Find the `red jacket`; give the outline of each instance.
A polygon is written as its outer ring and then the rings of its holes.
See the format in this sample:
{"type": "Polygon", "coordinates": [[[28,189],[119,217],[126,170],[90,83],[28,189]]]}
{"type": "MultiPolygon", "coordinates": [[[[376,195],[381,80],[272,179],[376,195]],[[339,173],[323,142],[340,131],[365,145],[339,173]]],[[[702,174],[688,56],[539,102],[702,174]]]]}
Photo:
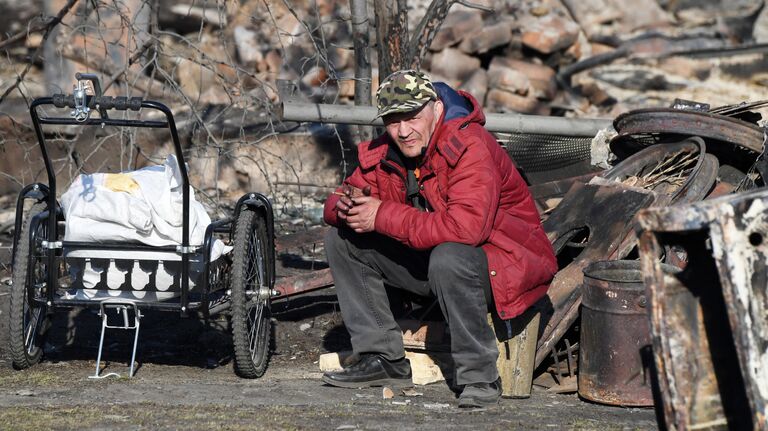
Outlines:
{"type": "MultiPolygon", "coordinates": [[[[467,92],[450,90],[454,96],[462,95],[472,108],[468,115],[445,120],[445,112],[452,112],[451,106],[446,106],[443,117],[428,146],[420,172],[421,193],[432,207],[433,212],[423,212],[405,203],[405,169],[391,162],[384,162],[391,140],[386,134],[358,146],[359,166],[345,182],[359,188],[371,185],[371,195],[382,200],[375,221],[375,231],[394,238],[413,249],[426,250],[444,242],[454,242],[483,247],[488,260],[489,276],[498,314],[503,319],[514,318],[544,296],[557,269],[556,259],[549,241],[541,225],[538,213],[525,183],[505,151],[483,126],[485,118],[476,100],[467,92]]],[[[332,194],[325,202],[324,220],[331,225],[339,226],[344,223],[336,217],[335,205],[340,196],[332,194]]],[[[447,98],[440,94],[445,105],[447,98]]]]}

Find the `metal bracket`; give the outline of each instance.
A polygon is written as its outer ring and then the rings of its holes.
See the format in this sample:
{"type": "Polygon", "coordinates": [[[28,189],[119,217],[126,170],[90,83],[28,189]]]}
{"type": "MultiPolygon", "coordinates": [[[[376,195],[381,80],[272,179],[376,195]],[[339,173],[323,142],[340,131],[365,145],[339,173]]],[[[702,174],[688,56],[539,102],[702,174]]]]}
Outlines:
{"type": "Polygon", "coordinates": [[[70,114],[77,122],[86,122],[90,116],[91,109],[87,106],[86,87],[84,86],[82,81],[78,81],[76,86],[74,86],[73,93],[75,106],[70,114]]]}
{"type": "Polygon", "coordinates": [[[46,249],[59,249],[63,248],[63,244],[62,241],[48,241],[44,240],[41,242],[41,246],[46,249]]]}
{"type": "Polygon", "coordinates": [[[94,375],[88,377],[92,379],[100,379],[112,376],[117,377],[122,377],[117,373],[111,372],[101,376],[100,373],[100,367],[105,333],[107,329],[135,330],[129,374],[129,377],[133,377],[140,325],[140,320],[142,315],[137,305],[134,301],[126,300],[108,300],[100,303],[100,309],[99,314],[102,319],[102,326],[99,345],[99,349],[96,362],[96,367],[94,375]],[[115,310],[118,316],[122,315],[122,324],[114,325],[109,324],[107,310],[115,310]],[[133,323],[130,322],[129,309],[133,309],[133,323]]]}
{"type": "Polygon", "coordinates": [[[192,254],[197,252],[197,250],[201,247],[197,246],[184,246],[178,245],[176,248],[176,252],[180,254],[192,254]]]}
{"type": "MultiPolygon", "coordinates": [[[[261,285],[257,291],[251,290],[247,290],[245,293],[249,300],[255,298],[259,301],[264,301],[268,299],[280,296],[281,294],[279,291],[272,289],[265,285],[261,285]]],[[[228,290],[226,294],[231,295],[231,290],[228,290]]]]}

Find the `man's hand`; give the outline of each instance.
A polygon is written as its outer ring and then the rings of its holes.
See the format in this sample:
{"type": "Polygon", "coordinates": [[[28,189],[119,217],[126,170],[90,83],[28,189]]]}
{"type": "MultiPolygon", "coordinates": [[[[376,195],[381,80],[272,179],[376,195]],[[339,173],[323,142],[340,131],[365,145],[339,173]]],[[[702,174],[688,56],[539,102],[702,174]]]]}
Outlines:
{"type": "Polygon", "coordinates": [[[371,186],[366,186],[362,189],[353,186],[345,183],[341,188],[341,192],[339,201],[337,201],[336,206],[338,217],[343,220],[347,219],[350,210],[354,205],[353,199],[359,197],[370,196],[371,192],[371,186]]]}
{"type": "Polygon", "coordinates": [[[354,206],[354,204],[351,198],[343,194],[336,203],[335,207],[337,211],[337,215],[339,219],[345,220],[347,219],[349,210],[354,206]]]}
{"type": "Polygon", "coordinates": [[[371,186],[367,185],[361,189],[356,187],[349,184],[343,184],[341,188],[342,192],[345,195],[351,198],[354,198],[364,196],[371,196],[371,186]]]}
{"type": "Polygon", "coordinates": [[[348,226],[353,229],[356,233],[364,233],[374,231],[376,215],[381,202],[379,199],[368,196],[361,196],[353,199],[354,204],[346,213],[344,218],[348,226]]]}

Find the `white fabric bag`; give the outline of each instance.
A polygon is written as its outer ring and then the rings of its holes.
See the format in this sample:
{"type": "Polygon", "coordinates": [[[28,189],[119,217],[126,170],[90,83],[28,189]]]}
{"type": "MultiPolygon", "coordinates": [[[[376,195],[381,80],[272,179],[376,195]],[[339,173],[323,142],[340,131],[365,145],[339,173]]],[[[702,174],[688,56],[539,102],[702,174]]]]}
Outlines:
{"type": "MultiPolygon", "coordinates": [[[[177,245],[182,243],[182,206],[183,200],[181,174],[176,156],[169,154],[163,166],[153,166],[121,174],[100,174],[80,175],[62,196],[61,200],[66,222],[65,240],[91,242],[116,241],[135,241],[154,246],[177,245]]],[[[189,243],[193,246],[199,246],[203,243],[205,231],[211,220],[202,205],[196,199],[190,186],[189,243]]]]}
{"type": "MultiPolygon", "coordinates": [[[[60,198],[66,221],[65,240],[95,243],[107,241],[136,241],[153,246],[180,245],[182,241],[183,201],[181,172],[176,157],[170,154],[163,165],[151,166],[135,171],[118,174],[99,173],[79,176],[60,198]]],[[[75,299],[105,299],[117,297],[139,300],[163,300],[175,297],[174,293],[166,292],[179,275],[176,270],[182,258],[175,252],[136,250],[89,250],[64,251],[67,256],[84,260],[74,259],[70,266],[70,276],[74,279],[82,277],[83,288],[68,294],[75,299]],[[131,291],[118,290],[125,282],[127,272],[114,265],[114,259],[135,259],[131,269],[131,291]],[[110,259],[110,264],[102,269],[92,266],[90,258],[110,259]],[[157,261],[157,268],[151,271],[144,270],[139,261],[157,261]],[[108,291],[92,289],[100,282],[105,271],[108,291]],[[149,292],[144,289],[154,272],[156,292],[149,292]]],[[[211,220],[201,203],[197,202],[190,186],[190,246],[202,246],[206,229],[211,220]]],[[[190,262],[189,286],[193,289],[204,275],[200,255],[193,256],[190,262]]],[[[211,244],[210,260],[214,261],[233,249],[218,239],[211,244]]]]}

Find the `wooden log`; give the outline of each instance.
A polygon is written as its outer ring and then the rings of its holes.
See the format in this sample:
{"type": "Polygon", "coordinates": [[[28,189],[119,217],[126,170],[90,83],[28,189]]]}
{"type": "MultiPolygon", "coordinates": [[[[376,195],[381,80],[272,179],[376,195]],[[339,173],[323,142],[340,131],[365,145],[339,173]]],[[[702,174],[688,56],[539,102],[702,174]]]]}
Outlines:
{"type": "Polygon", "coordinates": [[[536,307],[532,307],[524,313],[516,318],[504,321],[498,318],[497,313],[488,313],[488,323],[493,327],[497,336],[497,345],[499,352],[497,364],[502,386],[502,396],[512,398],[530,398],[534,369],[537,338],[540,321],[540,312],[536,307]]]}
{"type": "MultiPolygon", "coordinates": [[[[524,313],[516,318],[509,320],[502,320],[494,313],[489,313],[487,317],[489,325],[493,328],[496,335],[499,354],[497,365],[502,384],[502,396],[512,398],[526,398],[530,397],[535,362],[536,346],[541,314],[537,307],[532,307],[524,313]]],[[[413,320],[397,320],[403,332],[403,340],[406,351],[419,350],[425,351],[428,357],[434,357],[441,352],[450,352],[450,337],[445,322],[437,321],[421,322],[413,320]]]]}
{"type": "Polygon", "coordinates": [[[403,332],[403,341],[406,349],[414,349],[431,351],[432,352],[439,351],[450,352],[450,339],[445,321],[432,321],[428,322],[405,319],[399,319],[397,322],[403,332]]]}
{"type": "Polygon", "coordinates": [[[345,351],[326,353],[321,354],[319,357],[319,367],[322,372],[337,371],[341,370],[344,365],[350,365],[346,363],[353,354],[349,349],[345,351]]]}
{"type": "Polygon", "coordinates": [[[452,360],[449,353],[406,351],[406,357],[410,362],[412,370],[412,379],[414,384],[419,385],[424,385],[438,382],[446,380],[445,375],[451,372],[453,365],[452,360]]]}

